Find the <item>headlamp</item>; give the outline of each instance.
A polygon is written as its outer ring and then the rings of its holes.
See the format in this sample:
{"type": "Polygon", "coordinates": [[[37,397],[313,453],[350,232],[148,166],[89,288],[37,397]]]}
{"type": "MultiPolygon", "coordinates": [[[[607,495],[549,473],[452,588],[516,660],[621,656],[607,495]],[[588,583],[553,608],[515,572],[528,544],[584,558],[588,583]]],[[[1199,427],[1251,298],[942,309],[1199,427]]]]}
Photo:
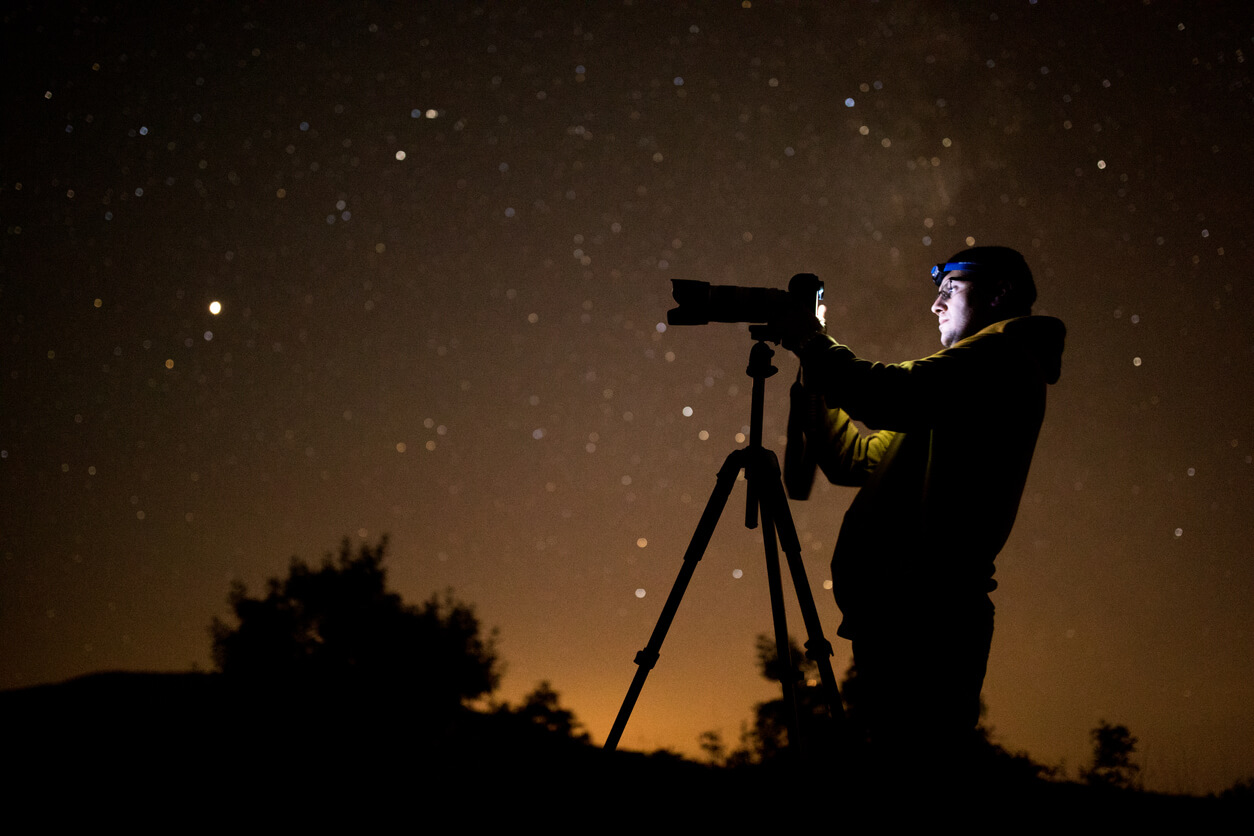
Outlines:
{"type": "Polygon", "coordinates": [[[978,270],[981,265],[975,262],[949,262],[935,265],[932,269],[931,274],[935,284],[939,286],[940,283],[949,272],[961,270],[964,271],[971,271],[978,270]]]}
{"type": "Polygon", "coordinates": [[[940,285],[947,273],[951,273],[957,269],[966,269],[966,271],[973,271],[982,267],[980,263],[972,261],[953,261],[940,264],[932,268],[932,281],[940,285]]]}

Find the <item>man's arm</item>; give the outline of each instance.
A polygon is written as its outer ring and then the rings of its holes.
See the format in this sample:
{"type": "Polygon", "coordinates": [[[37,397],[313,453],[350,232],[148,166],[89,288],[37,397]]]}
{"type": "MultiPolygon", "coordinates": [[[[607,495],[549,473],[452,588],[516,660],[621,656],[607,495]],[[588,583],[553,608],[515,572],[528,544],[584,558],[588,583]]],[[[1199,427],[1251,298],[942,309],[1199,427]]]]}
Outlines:
{"type": "Polygon", "coordinates": [[[970,413],[978,411],[989,396],[989,381],[998,379],[995,369],[999,362],[994,354],[968,341],[921,360],[889,365],[858,359],[849,348],[822,334],[815,334],[797,348],[806,381],[831,404],[837,403],[852,416],[870,426],[899,431],[939,426],[948,423],[962,423],[970,413]]]}
{"type": "Polygon", "coordinates": [[[882,459],[895,433],[891,431],[881,431],[865,436],[861,434],[848,413],[840,409],[824,409],[820,411],[819,419],[813,427],[814,441],[818,446],[817,464],[831,483],[846,486],[859,486],[865,483],[882,459]]]}
{"type": "Polygon", "coordinates": [[[785,478],[791,497],[807,499],[815,465],[821,468],[831,483],[857,487],[864,483],[881,460],[894,433],[886,431],[864,437],[845,411],[838,409],[829,409],[823,398],[811,387],[804,387],[800,380],[793,386],[789,419],[789,445],[785,459],[785,478]]]}

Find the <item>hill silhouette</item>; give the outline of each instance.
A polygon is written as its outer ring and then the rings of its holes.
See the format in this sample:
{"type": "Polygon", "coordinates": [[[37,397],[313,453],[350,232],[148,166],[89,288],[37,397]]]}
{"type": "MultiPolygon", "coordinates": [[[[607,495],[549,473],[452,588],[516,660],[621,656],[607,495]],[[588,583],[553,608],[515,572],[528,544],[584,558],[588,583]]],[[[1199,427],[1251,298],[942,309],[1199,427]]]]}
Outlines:
{"type": "Polygon", "coordinates": [[[102,820],[101,816],[153,822],[272,820],[293,826],[459,824],[477,830],[484,826],[527,822],[574,827],[622,821],[624,826],[776,827],[782,821],[866,825],[976,818],[997,827],[1083,827],[1218,823],[1250,812],[1250,798],[1190,798],[1027,779],[1013,772],[991,774],[978,810],[916,808],[920,792],[943,765],[903,765],[902,781],[888,793],[867,793],[853,764],[803,767],[777,762],[731,769],[697,764],[666,753],[605,752],[513,712],[478,712],[464,708],[440,717],[413,713],[405,703],[368,689],[326,698],[296,690],[239,685],[220,673],[153,674],[113,672],[90,675],[63,683],[0,693],[7,761],[20,769],[8,785],[15,810],[37,810],[60,819],[102,820]]]}
{"type": "Polygon", "coordinates": [[[520,706],[470,707],[496,688],[498,662],[490,633],[484,636],[472,608],[447,593],[414,608],[386,589],[385,542],[353,551],[345,541],[336,560],[329,556],[316,571],[297,559],[285,579],[272,579],[263,598],[234,585],[228,598],[239,624],[233,627],[216,620],[211,629],[218,673],[97,673],[58,684],[0,692],[0,730],[10,774],[5,788],[17,821],[142,823],[178,827],[270,822],[286,828],[460,826],[470,830],[523,823],[620,829],[689,826],[747,829],[797,823],[867,826],[951,820],[993,826],[1115,826],[1216,821],[1251,810],[1250,793],[1203,799],[1141,793],[1105,782],[1090,786],[1045,780],[1018,756],[990,757],[979,785],[967,798],[939,797],[930,791],[945,763],[905,762],[890,784],[870,784],[855,751],[790,756],[768,703],[758,707],[758,734],[771,757],[729,759],[719,766],[693,763],[670,753],[608,752],[593,746],[552,685],[542,681],[520,706]]]}

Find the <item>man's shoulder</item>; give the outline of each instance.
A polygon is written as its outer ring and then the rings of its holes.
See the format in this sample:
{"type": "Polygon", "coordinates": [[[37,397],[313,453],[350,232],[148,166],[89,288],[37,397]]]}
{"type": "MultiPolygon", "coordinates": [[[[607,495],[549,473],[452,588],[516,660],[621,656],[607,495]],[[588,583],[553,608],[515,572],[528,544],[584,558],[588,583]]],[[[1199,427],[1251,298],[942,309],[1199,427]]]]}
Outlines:
{"type": "Polygon", "coordinates": [[[984,356],[1011,365],[1029,364],[1037,368],[1046,382],[1052,384],[1059,379],[1061,368],[1061,357],[1064,348],[1066,329],[1061,320],[1048,316],[1024,316],[997,322],[962,340],[943,352],[984,356]]]}
{"type": "Polygon", "coordinates": [[[1051,316],[1029,315],[1004,320],[991,324],[975,334],[960,341],[957,345],[970,342],[1009,338],[1020,340],[1050,342],[1057,341],[1060,350],[1067,330],[1061,320],[1051,316]]]}

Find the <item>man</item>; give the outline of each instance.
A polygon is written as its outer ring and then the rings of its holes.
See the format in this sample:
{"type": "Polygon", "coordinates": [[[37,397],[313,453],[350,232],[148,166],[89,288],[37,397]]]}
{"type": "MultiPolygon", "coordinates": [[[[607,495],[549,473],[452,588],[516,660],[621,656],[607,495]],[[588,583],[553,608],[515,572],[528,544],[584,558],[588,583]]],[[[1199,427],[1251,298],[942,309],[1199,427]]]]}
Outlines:
{"type": "Polygon", "coordinates": [[[1020,253],[1004,247],[977,247],[961,251],[932,271],[939,293],[933,305],[944,350],[925,359],[891,365],[868,362],[822,332],[815,321],[791,328],[784,344],[800,357],[805,390],[814,406],[803,420],[805,452],[834,484],[861,487],[844,519],[832,563],[835,596],[844,619],[837,633],[852,641],[861,711],[874,753],[887,766],[913,754],[951,765],[973,746],[993,625],[994,562],[1013,526],[1044,412],[1047,386],[1058,380],[1065,328],[1057,318],[1029,316],[1037,294],[1029,268],[1020,253]],[[851,419],[878,430],[864,437],[851,419]]]}

